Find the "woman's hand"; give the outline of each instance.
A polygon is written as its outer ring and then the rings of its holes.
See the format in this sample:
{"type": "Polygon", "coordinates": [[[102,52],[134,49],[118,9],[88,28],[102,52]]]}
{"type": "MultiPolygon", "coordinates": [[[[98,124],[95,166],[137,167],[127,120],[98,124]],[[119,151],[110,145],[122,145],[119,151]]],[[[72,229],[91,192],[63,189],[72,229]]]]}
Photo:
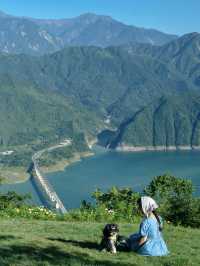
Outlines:
{"type": "Polygon", "coordinates": [[[142,237],[140,238],[138,243],[139,245],[140,246],[144,244],[147,240],[147,236],[142,237]]]}

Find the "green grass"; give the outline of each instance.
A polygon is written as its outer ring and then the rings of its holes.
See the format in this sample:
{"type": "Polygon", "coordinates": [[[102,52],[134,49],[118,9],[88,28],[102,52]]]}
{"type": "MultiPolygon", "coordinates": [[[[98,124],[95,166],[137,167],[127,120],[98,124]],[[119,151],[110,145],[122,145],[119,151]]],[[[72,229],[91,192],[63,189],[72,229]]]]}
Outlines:
{"type": "MultiPolygon", "coordinates": [[[[97,251],[101,236],[102,223],[82,223],[76,222],[72,223],[64,222],[23,220],[19,219],[8,220],[2,219],[0,223],[1,230],[0,235],[0,265],[25,265],[29,266],[34,265],[74,265],[92,265],[126,266],[130,265],[147,266],[185,266],[200,265],[200,255],[198,255],[200,248],[200,230],[194,229],[188,229],[180,227],[174,227],[170,225],[166,225],[164,235],[171,253],[168,257],[143,257],[131,252],[119,252],[116,256],[109,253],[104,253],[97,251]]],[[[137,230],[137,225],[120,224],[120,234],[127,235],[137,230]]]]}

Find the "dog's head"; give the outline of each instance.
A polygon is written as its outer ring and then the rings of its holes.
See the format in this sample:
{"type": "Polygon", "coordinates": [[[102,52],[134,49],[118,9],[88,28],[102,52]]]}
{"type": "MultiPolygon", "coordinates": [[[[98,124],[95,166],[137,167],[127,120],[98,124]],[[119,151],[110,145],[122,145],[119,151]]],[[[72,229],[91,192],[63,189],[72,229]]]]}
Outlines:
{"type": "Polygon", "coordinates": [[[108,224],[104,227],[103,232],[104,237],[110,237],[115,235],[118,234],[119,230],[118,225],[116,224],[108,224]]]}

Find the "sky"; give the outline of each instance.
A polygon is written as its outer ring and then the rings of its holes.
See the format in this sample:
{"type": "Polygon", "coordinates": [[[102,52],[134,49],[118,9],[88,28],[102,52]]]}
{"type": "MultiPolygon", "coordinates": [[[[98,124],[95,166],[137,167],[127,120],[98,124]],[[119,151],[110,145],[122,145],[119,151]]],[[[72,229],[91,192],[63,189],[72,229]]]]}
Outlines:
{"type": "Polygon", "coordinates": [[[200,0],[0,0],[0,11],[17,16],[25,16],[37,18],[50,18],[54,19],[75,17],[84,13],[90,12],[102,15],[108,15],[126,24],[147,28],[152,28],[160,30],[167,33],[171,33],[181,35],[191,32],[200,32],[200,0]]]}

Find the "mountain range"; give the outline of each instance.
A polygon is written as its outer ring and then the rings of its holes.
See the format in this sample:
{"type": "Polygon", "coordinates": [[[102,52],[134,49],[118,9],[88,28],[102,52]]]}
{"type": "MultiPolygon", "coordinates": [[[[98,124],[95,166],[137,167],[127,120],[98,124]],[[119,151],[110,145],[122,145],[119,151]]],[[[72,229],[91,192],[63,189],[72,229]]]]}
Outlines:
{"type": "MultiPolygon", "coordinates": [[[[151,31],[142,29],[144,39],[134,39],[130,32],[138,31],[131,26],[127,26],[113,20],[109,17],[86,14],[74,19],[60,20],[37,20],[29,18],[18,18],[0,13],[1,26],[10,32],[7,36],[13,37],[7,41],[7,47],[11,47],[13,40],[22,44],[13,46],[17,49],[5,51],[0,54],[0,144],[4,146],[33,143],[58,139],[68,137],[84,141],[97,137],[102,145],[112,148],[117,148],[124,145],[139,147],[144,146],[186,146],[195,147],[200,145],[200,33],[191,33],[180,37],[160,34],[166,39],[155,39],[153,44],[148,38],[151,31]],[[65,42],[60,46],[42,46],[45,38],[41,37],[41,45],[34,53],[32,48],[27,50],[27,43],[31,39],[23,40],[22,36],[39,36],[35,32],[42,28],[53,36],[66,36],[65,42]],[[119,36],[118,26],[122,27],[130,38],[121,38],[119,43],[115,42],[119,36]],[[112,42],[106,42],[106,29],[112,33],[112,42]],[[69,32],[73,32],[73,42],[69,37],[69,32]],[[25,35],[17,32],[21,32],[24,28],[25,35]],[[114,25],[111,31],[108,25],[114,25]],[[66,27],[73,30],[66,31],[66,27]],[[23,55],[21,51],[17,47],[23,50],[23,55]],[[12,32],[16,33],[15,37],[12,32]]],[[[35,41],[39,46],[40,42],[36,37],[35,41]]],[[[0,42],[5,39],[0,38],[0,42]]]]}
{"type": "MultiPolygon", "coordinates": [[[[182,146],[195,147],[200,145],[200,131],[199,127],[200,117],[200,111],[199,106],[200,100],[199,96],[200,82],[200,33],[190,33],[161,47],[156,47],[148,44],[140,45],[127,45],[124,49],[132,56],[138,55],[144,58],[146,56],[159,61],[167,65],[172,72],[181,73],[190,84],[187,88],[183,90],[184,83],[180,83],[181,90],[177,90],[178,86],[176,88],[175,93],[169,94],[163,91],[163,95],[159,98],[156,97],[153,101],[141,108],[131,116],[124,120],[115,131],[109,130],[103,131],[99,136],[99,140],[106,146],[113,148],[120,146],[132,146],[139,147],[143,146],[150,147],[156,147],[160,146],[167,147],[173,146],[178,147],[182,146]]],[[[156,71],[160,78],[163,73],[165,81],[169,77],[161,70],[160,72],[156,71]]]]}
{"type": "Polygon", "coordinates": [[[177,38],[177,36],[163,33],[153,29],[147,29],[126,25],[107,16],[93,14],[91,13],[87,13],[74,18],[67,19],[49,20],[36,19],[24,17],[19,17],[8,15],[0,11],[0,51],[6,53],[12,53],[16,54],[23,53],[33,55],[41,55],[47,53],[51,53],[61,49],[67,46],[93,46],[106,47],[116,45],[116,46],[129,43],[150,43],[154,45],[162,45],[177,38]]]}

